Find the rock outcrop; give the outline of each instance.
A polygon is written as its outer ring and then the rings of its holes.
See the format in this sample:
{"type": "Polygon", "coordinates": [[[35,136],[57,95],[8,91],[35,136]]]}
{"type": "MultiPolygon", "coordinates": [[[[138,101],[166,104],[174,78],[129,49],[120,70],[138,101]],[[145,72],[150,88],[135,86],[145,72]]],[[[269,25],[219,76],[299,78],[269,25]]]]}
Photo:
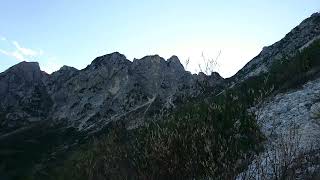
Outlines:
{"type": "Polygon", "coordinates": [[[268,72],[269,69],[274,61],[285,60],[283,59],[288,59],[294,55],[299,50],[303,49],[316,39],[320,39],[320,13],[314,13],[312,16],[306,19],[299,25],[289,32],[284,38],[270,46],[264,47],[260,54],[247,63],[236,75],[232,77],[233,81],[238,83],[250,77],[259,75],[264,72],[268,72]]]}
{"type": "Polygon", "coordinates": [[[50,110],[50,106],[53,104],[46,90],[46,87],[43,81],[48,75],[40,70],[39,64],[35,62],[21,62],[0,74],[0,99],[1,97],[0,106],[0,126],[3,131],[6,131],[11,129],[17,127],[25,126],[33,122],[44,120],[50,110]]]}
{"type": "Polygon", "coordinates": [[[263,153],[259,154],[252,163],[247,171],[239,176],[239,177],[250,177],[254,179],[274,179],[283,174],[278,174],[284,170],[289,173],[291,168],[295,168],[295,173],[294,177],[302,179],[308,178],[314,173],[320,171],[319,162],[315,162],[302,169],[301,171],[297,171],[301,167],[292,167],[305,163],[311,163],[315,155],[319,158],[320,140],[320,108],[319,104],[320,100],[320,78],[318,78],[305,84],[302,88],[294,91],[279,94],[271,98],[260,105],[251,109],[257,115],[257,121],[262,133],[266,136],[265,149],[263,153]],[[310,161],[307,161],[308,157],[312,157],[310,161]]]}

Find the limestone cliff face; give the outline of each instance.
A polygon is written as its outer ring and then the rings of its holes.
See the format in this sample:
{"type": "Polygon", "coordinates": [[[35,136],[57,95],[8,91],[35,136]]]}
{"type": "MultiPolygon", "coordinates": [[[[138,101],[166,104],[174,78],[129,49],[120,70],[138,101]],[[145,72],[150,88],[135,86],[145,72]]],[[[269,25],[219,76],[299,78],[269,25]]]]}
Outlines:
{"type": "MultiPolygon", "coordinates": [[[[132,62],[126,59],[124,55],[116,52],[96,58],[89,66],[82,70],[78,70],[74,68],[65,66],[50,75],[40,71],[39,63],[23,62],[18,64],[0,74],[0,96],[3,100],[1,102],[1,126],[4,128],[12,127],[14,129],[33,122],[34,121],[44,121],[57,122],[78,128],[80,130],[96,130],[101,128],[109,122],[114,120],[125,119],[130,116],[129,120],[135,119],[136,123],[152,117],[155,113],[151,111],[151,106],[157,106],[154,108],[158,111],[175,107],[177,101],[187,97],[191,97],[199,95],[203,90],[203,86],[214,87],[219,84],[223,84],[223,78],[216,73],[211,76],[207,76],[203,74],[197,75],[193,75],[185,70],[177,57],[173,56],[167,60],[157,55],[151,56],[147,56],[141,59],[136,59],[132,62]]],[[[129,126],[136,126],[134,122],[129,126]]]]}

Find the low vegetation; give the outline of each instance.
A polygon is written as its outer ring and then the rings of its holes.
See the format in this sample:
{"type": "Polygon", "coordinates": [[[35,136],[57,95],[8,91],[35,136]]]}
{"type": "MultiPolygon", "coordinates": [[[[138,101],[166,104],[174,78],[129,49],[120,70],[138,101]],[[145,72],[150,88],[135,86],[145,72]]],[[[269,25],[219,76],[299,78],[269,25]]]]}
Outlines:
{"type": "Polygon", "coordinates": [[[231,94],[225,93],[225,100],[210,105],[202,103],[197,104],[191,103],[171,117],[164,121],[149,122],[146,126],[133,130],[127,131],[122,123],[118,122],[113,125],[111,132],[99,140],[95,140],[85,147],[85,150],[76,153],[73,158],[66,162],[63,173],[61,169],[56,170],[58,177],[62,179],[69,179],[71,176],[74,179],[133,179],[166,179],[187,179],[205,177],[233,177],[239,170],[246,155],[257,149],[257,144],[263,139],[255,123],[253,116],[246,112],[245,107],[238,103],[237,99],[233,98],[231,94]]]}

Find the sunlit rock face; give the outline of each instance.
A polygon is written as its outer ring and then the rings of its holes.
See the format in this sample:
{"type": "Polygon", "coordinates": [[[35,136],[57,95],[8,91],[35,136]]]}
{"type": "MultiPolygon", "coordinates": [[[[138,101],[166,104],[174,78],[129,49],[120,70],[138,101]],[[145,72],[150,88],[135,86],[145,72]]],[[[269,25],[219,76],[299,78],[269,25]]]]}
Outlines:
{"type": "Polygon", "coordinates": [[[62,123],[83,130],[98,130],[111,121],[128,119],[128,126],[134,126],[151,117],[161,110],[167,110],[175,107],[178,102],[182,102],[185,98],[197,96],[203,92],[203,86],[213,87],[223,84],[223,79],[219,74],[215,73],[209,76],[203,74],[197,75],[193,75],[185,70],[177,57],[173,56],[167,60],[157,55],[151,56],[147,56],[141,59],[136,59],[132,62],[127,60],[125,56],[119,53],[115,52],[97,58],[83,70],[78,70],[72,67],[64,66],[59,70],[49,75],[40,71],[39,63],[23,62],[17,65],[0,74],[0,96],[4,99],[1,102],[1,123],[2,127],[21,127],[24,124],[29,124],[35,121],[45,120],[62,123]],[[134,119],[135,123],[129,122],[134,119]],[[33,106],[33,110],[29,109],[33,106]]]}

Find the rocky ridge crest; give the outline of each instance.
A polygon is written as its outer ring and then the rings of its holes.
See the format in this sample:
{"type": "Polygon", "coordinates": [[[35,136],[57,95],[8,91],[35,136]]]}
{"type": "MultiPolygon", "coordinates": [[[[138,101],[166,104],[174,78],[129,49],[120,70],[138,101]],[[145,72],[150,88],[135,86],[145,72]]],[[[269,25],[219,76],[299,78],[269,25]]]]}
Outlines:
{"type": "MultiPolygon", "coordinates": [[[[2,128],[19,127],[37,121],[49,120],[55,122],[63,123],[69,126],[75,127],[81,130],[95,130],[101,128],[109,122],[125,118],[130,112],[130,119],[140,120],[150,118],[160,110],[167,110],[172,108],[183,99],[187,97],[192,97],[200,95],[203,91],[204,86],[214,87],[219,84],[223,84],[223,78],[217,73],[211,76],[203,75],[194,75],[186,71],[176,55],[166,60],[157,55],[151,56],[147,56],[141,59],[136,59],[131,62],[122,54],[116,52],[95,58],[93,62],[84,69],[78,70],[72,67],[64,66],[59,70],[49,75],[41,71],[38,63],[30,62],[23,62],[16,65],[4,72],[0,74],[0,97],[2,97],[1,106],[2,121],[1,124],[2,128]],[[30,111],[29,107],[33,107],[36,112],[30,111]],[[155,106],[157,108],[149,108],[155,106]],[[158,109],[154,111],[151,109],[158,109]]],[[[131,125],[135,126],[135,122],[131,125]]]]}

